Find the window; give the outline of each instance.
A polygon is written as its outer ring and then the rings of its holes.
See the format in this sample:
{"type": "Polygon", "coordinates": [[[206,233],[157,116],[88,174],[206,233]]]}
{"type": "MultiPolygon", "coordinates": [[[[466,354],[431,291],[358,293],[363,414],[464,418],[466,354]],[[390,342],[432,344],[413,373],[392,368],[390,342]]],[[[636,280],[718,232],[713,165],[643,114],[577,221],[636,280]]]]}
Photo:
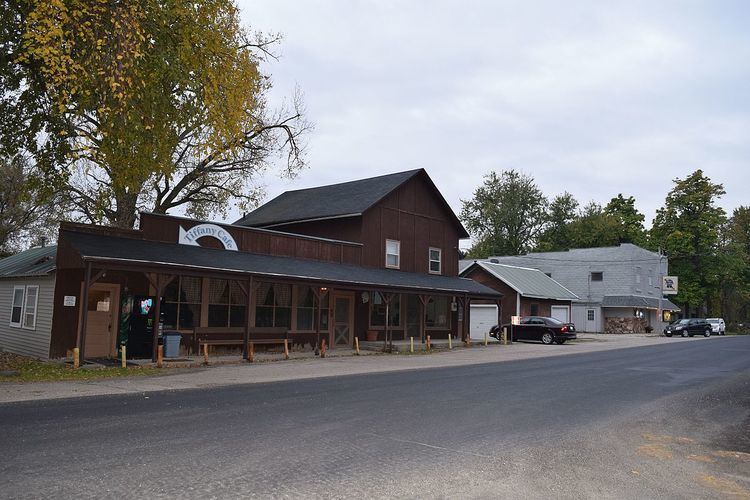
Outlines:
{"type": "Polygon", "coordinates": [[[317,300],[312,288],[308,286],[297,286],[297,322],[296,329],[300,331],[313,331],[315,323],[315,316],[318,308],[316,304],[317,300]]]}
{"type": "Polygon", "coordinates": [[[39,286],[26,286],[26,296],[24,302],[23,328],[30,329],[34,329],[35,326],[39,286]]]}
{"type": "Polygon", "coordinates": [[[396,240],[392,240],[386,239],[386,253],[385,266],[391,268],[400,268],[400,242],[396,240]]]}
{"type": "Polygon", "coordinates": [[[208,318],[208,327],[241,327],[245,325],[246,309],[245,302],[246,298],[244,293],[237,283],[233,281],[217,279],[209,279],[208,318]]]}
{"type": "Polygon", "coordinates": [[[599,282],[603,281],[603,272],[591,272],[590,276],[590,280],[593,282],[599,282]]]}
{"type": "Polygon", "coordinates": [[[595,310],[593,309],[588,309],[587,312],[587,320],[590,321],[594,321],[595,319],[595,310]]]}
{"type": "Polygon", "coordinates": [[[438,248],[431,247],[429,250],[429,272],[435,274],[441,274],[441,255],[442,251],[438,248]]]}
{"type": "Polygon", "coordinates": [[[179,276],[172,281],[165,289],[163,310],[164,316],[164,329],[190,329],[200,325],[201,305],[201,297],[202,279],[197,277],[183,276],[179,276]]]}
{"type": "Polygon", "coordinates": [[[447,297],[430,297],[426,303],[425,312],[425,326],[428,328],[448,328],[448,319],[449,305],[447,297]]]}
{"type": "Polygon", "coordinates": [[[20,327],[22,318],[23,310],[23,303],[25,288],[24,286],[14,286],[13,291],[10,326],[20,327]]]}
{"type": "Polygon", "coordinates": [[[20,327],[31,330],[35,329],[39,288],[36,284],[26,286],[14,286],[12,299],[11,310],[10,326],[20,327]]]}
{"type": "Polygon", "coordinates": [[[530,315],[533,316],[538,316],[539,314],[539,304],[537,303],[531,303],[530,306],[530,315]]]}
{"type": "MultiPolygon", "coordinates": [[[[376,327],[385,328],[386,305],[383,296],[378,292],[373,292],[370,304],[370,327],[376,327]]],[[[400,301],[400,294],[394,294],[391,299],[388,312],[389,318],[389,325],[392,327],[399,327],[401,324],[400,320],[401,316],[400,301]]]]}
{"type": "Polygon", "coordinates": [[[255,327],[291,327],[291,286],[283,284],[272,284],[264,283],[259,286],[256,298],[256,310],[255,327]]]}
{"type": "Polygon", "coordinates": [[[640,284],[641,282],[641,276],[640,274],[636,274],[635,279],[636,284],[640,284]]]}
{"type": "Polygon", "coordinates": [[[653,278],[654,277],[650,276],[648,278],[648,284],[651,288],[653,285],[653,278]]]}

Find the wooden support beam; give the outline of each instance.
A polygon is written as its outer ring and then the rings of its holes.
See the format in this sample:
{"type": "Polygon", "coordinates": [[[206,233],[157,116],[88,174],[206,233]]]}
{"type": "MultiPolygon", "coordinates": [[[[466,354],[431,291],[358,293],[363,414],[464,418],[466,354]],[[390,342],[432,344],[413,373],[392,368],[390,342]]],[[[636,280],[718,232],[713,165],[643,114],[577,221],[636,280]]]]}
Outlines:
{"type": "Polygon", "coordinates": [[[80,307],[82,317],[81,318],[81,324],[78,330],[77,347],[79,351],[79,358],[82,362],[85,358],[85,341],[87,326],[88,301],[91,278],[91,264],[89,261],[86,265],[84,277],[84,287],[81,300],[80,307]]]}
{"type": "Polygon", "coordinates": [[[249,360],[249,344],[250,324],[252,300],[252,295],[254,292],[254,286],[253,277],[249,278],[246,288],[241,282],[237,281],[237,283],[244,292],[246,297],[246,311],[245,326],[243,334],[243,359],[249,360]]]}
{"type": "Polygon", "coordinates": [[[428,301],[428,296],[419,295],[420,307],[420,340],[423,344],[425,342],[426,318],[425,320],[426,312],[426,305],[428,301]]]}
{"type": "Polygon", "coordinates": [[[90,279],[89,286],[93,285],[96,282],[106,274],[106,269],[101,269],[90,279]]]}

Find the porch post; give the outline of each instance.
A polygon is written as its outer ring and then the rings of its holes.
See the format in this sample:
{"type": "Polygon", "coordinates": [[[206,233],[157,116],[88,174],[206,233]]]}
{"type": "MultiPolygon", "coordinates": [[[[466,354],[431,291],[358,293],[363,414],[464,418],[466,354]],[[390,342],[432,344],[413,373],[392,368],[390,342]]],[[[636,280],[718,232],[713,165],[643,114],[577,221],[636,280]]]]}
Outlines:
{"type": "Polygon", "coordinates": [[[160,316],[162,288],[162,275],[157,272],[156,285],[156,293],[154,309],[155,320],[153,325],[152,346],[152,362],[156,362],[158,354],[158,343],[161,323],[160,320],[160,316]]]}
{"type": "Polygon", "coordinates": [[[78,330],[79,333],[77,341],[77,346],[79,349],[79,359],[83,362],[85,358],[85,340],[87,324],[87,316],[88,300],[91,276],[91,262],[87,262],[84,279],[84,287],[80,306],[82,313],[81,324],[78,330]]]}
{"type": "Polygon", "coordinates": [[[420,339],[421,343],[425,343],[425,333],[426,327],[425,322],[426,308],[427,296],[421,294],[418,296],[420,304],[420,339]]]}
{"type": "Polygon", "coordinates": [[[248,360],[249,342],[250,325],[251,311],[252,299],[253,287],[253,277],[251,276],[247,283],[246,296],[246,318],[244,331],[243,338],[243,359],[248,360]]]}
{"type": "MultiPolygon", "coordinates": [[[[387,294],[383,294],[383,299],[386,305],[385,316],[385,331],[384,348],[384,352],[386,351],[388,346],[389,330],[389,314],[390,294],[385,293],[387,294]]],[[[392,343],[391,348],[392,350],[392,343]]]]}

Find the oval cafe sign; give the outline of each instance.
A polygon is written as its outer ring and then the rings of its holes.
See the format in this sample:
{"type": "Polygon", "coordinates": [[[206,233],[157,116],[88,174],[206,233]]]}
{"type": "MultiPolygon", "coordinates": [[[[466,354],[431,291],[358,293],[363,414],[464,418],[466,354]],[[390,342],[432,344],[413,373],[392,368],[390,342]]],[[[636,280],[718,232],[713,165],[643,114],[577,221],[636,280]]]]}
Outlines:
{"type": "Polygon", "coordinates": [[[217,225],[216,224],[198,224],[186,231],[181,225],[179,228],[179,236],[178,243],[186,245],[199,246],[198,239],[204,237],[210,237],[219,241],[226,250],[238,251],[238,248],[235,241],[229,232],[217,225]]]}

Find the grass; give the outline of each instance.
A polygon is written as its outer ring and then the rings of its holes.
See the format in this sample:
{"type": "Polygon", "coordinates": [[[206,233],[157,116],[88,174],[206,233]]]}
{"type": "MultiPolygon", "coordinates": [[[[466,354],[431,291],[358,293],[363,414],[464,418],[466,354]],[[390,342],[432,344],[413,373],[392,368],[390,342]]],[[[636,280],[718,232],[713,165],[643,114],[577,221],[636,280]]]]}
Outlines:
{"type": "Polygon", "coordinates": [[[116,367],[100,367],[84,368],[76,370],[70,365],[62,363],[45,361],[7,353],[0,352],[0,371],[8,371],[19,372],[15,375],[5,376],[0,376],[0,382],[36,382],[70,380],[92,380],[108,378],[138,376],[152,376],[165,373],[164,371],[153,367],[136,367],[130,366],[126,368],[116,367]]]}

